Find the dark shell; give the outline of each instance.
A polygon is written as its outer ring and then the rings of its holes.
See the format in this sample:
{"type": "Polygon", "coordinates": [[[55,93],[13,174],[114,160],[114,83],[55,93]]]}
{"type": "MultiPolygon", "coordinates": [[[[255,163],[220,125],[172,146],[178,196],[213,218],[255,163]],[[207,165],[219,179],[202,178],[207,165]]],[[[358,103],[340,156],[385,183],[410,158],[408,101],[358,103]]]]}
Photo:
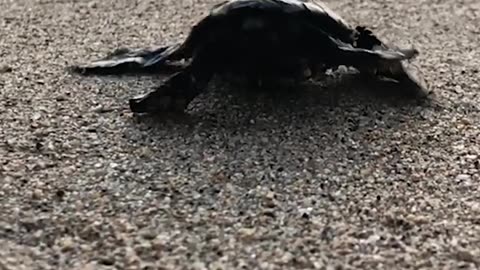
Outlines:
{"type": "Polygon", "coordinates": [[[212,9],[209,16],[228,16],[241,14],[247,22],[250,18],[248,16],[253,10],[253,13],[259,12],[284,14],[290,16],[301,17],[327,33],[340,39],[346,42],[352,41],[352,35],[355,31],[344,19],[330,9],[324,3],[308,0],[233,0],[229,1],[225,1],[219,4],[212,9]]]}

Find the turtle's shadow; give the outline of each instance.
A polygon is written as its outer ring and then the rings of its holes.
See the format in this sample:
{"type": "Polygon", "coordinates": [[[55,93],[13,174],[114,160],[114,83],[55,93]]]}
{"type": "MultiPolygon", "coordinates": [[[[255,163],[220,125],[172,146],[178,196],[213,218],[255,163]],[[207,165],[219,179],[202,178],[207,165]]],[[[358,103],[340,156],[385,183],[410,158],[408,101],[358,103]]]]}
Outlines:
{"type": "Polygon", "coordinates": [[[392,92],[386,94],[384,86],[374,90],[370,85],[361,84],[356,78],[352,77],[321,87],[309,86],[295,92],[281,91],[272,93],[266,92],[259,93],[232,88],[225,89],[221,83],[211,91],[195,100],[186,116],[181,117],[165,115],[160,121],[158,117],[145,116],[134,116],[125,135],[130,144],[143,145],[156,149],[155,154],[156,159],[177,164],[187,164],[177,170],[196,178],[190,169],[202,171],[201,164],[209,164],[204,155],[214,157],[217,168],[230,177],[238,172],[245,176],[235,183],[243,187],[253,188],[265,180],[254,173],[261,171],[288,182],[295,179],[283,176],[282,171],[299,172],[305,170],[315,172],[316,168],[310,169],[307,160],[327,160],[330,165],[335,167],[337,163],[346,161],[361,164],[375,158],[372,153],[380,151],[378,145],[388,145],[392,137],[398,138],[398,131],[402,132],[413,125],[426,121],[422,116],[422,110],[433,110],[428,104],[420,104],[414,99],[402,98],[392,92]],[[332,96],[337,96],[336,103],[332,102],[332,96]]]}
{"type": "MultiPolygon", "coordinates": [[[[233,84],[217,79],[212,85],[211,90],[201,95],[194,100],[185,114],[181,115],[166,114],[162,115],[140,115],[134,117],[136,124],[149,126],[156,129],[170,128],[176,126],[199,126],[210,127],[218,125],[232,130],[246,128],[252,129],[252,124],[261,119],[268,121],[271,128],[275,128],[274,123],[280,126],[298,125],[307,124],[311,121],[330,123],[351,117],[353,112],[362,111],[362,114],[367,114],[377,111],[387,111],[392,115],[396,115],[399,119],[408,118],[413,120],[420,117],[421,108],[432,107],[431,98],[417,98],[411,95],[410,90],[392,82],[368,81],[361,77],[354,74],[344,74],[342,78],[316,83],[307,83],[295,88],[249,89],[243,85],[233,84]]],[[[334,123],[341,126],[343,123],[334,123]]]]}

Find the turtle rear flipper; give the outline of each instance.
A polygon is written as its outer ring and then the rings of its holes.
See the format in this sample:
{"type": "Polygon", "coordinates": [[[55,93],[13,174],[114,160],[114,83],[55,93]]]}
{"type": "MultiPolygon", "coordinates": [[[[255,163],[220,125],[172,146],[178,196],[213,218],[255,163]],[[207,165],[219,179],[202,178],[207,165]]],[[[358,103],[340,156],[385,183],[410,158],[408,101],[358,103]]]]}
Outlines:
{"type": "Polygon", "coordinates": [[[69,67],[69,70],[74,73],[85,75],[117,75],[129,73],[152,73],[164,70],[173,71],[177,71],[176,66],[167,64],[166,61],[172,58],[172,55],[177,52],[178,46],[166,46],[154,49],[133,49],[121,48],[114,51],[102,59],[94,61],[85,65],[78,65],[69,67]]]}

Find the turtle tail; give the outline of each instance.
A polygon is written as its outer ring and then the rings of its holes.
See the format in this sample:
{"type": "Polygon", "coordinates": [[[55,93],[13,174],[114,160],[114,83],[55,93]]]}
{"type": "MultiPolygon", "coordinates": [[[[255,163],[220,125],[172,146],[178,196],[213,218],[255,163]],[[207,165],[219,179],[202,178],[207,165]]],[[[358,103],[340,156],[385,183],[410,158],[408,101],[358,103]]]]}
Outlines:
{"type": "Polygon", "coordinates": [[[85,65],[78,65],[70,66],[68,69],[73,73],[85,75],[119,75],[129,73],[139,74],[140,73],[152,73],[164,71],[177,71],[179,67],[166,62],[169,61],[181,60],[184,56],[180,45],[174,45],[172,46],[166,46],[153,49],[133,49],[121,48],[116,50],[109,54],[104,58],[91,62],[85,65]]]}

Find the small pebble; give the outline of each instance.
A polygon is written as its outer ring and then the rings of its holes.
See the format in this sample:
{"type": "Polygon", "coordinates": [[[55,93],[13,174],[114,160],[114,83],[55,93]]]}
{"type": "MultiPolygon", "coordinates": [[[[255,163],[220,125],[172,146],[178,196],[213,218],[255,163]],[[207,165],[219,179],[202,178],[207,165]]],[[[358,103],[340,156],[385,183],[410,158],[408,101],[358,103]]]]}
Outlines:
{"type": "Polygon", "coordinates": [[[66,252],[72,250],[74,248],[75,244],[74,240],[70,237],[66,236],[68,237],[65,237],[60,240],[60,245],[59,243],[62,252],[66,252]]]}
{"type": "Polygon", "coordinates": [[[466,174],[460,174],[456,176],[455,180],[458,182],[467,181],[471,180],[471,176],[466,174]]]}
{"type": "Polygon", "coordinates": [[[13,70],[10,66],[2,64],[0,64],[0,74],[3,73],[8,73],[13,71],[13,70]]]}

